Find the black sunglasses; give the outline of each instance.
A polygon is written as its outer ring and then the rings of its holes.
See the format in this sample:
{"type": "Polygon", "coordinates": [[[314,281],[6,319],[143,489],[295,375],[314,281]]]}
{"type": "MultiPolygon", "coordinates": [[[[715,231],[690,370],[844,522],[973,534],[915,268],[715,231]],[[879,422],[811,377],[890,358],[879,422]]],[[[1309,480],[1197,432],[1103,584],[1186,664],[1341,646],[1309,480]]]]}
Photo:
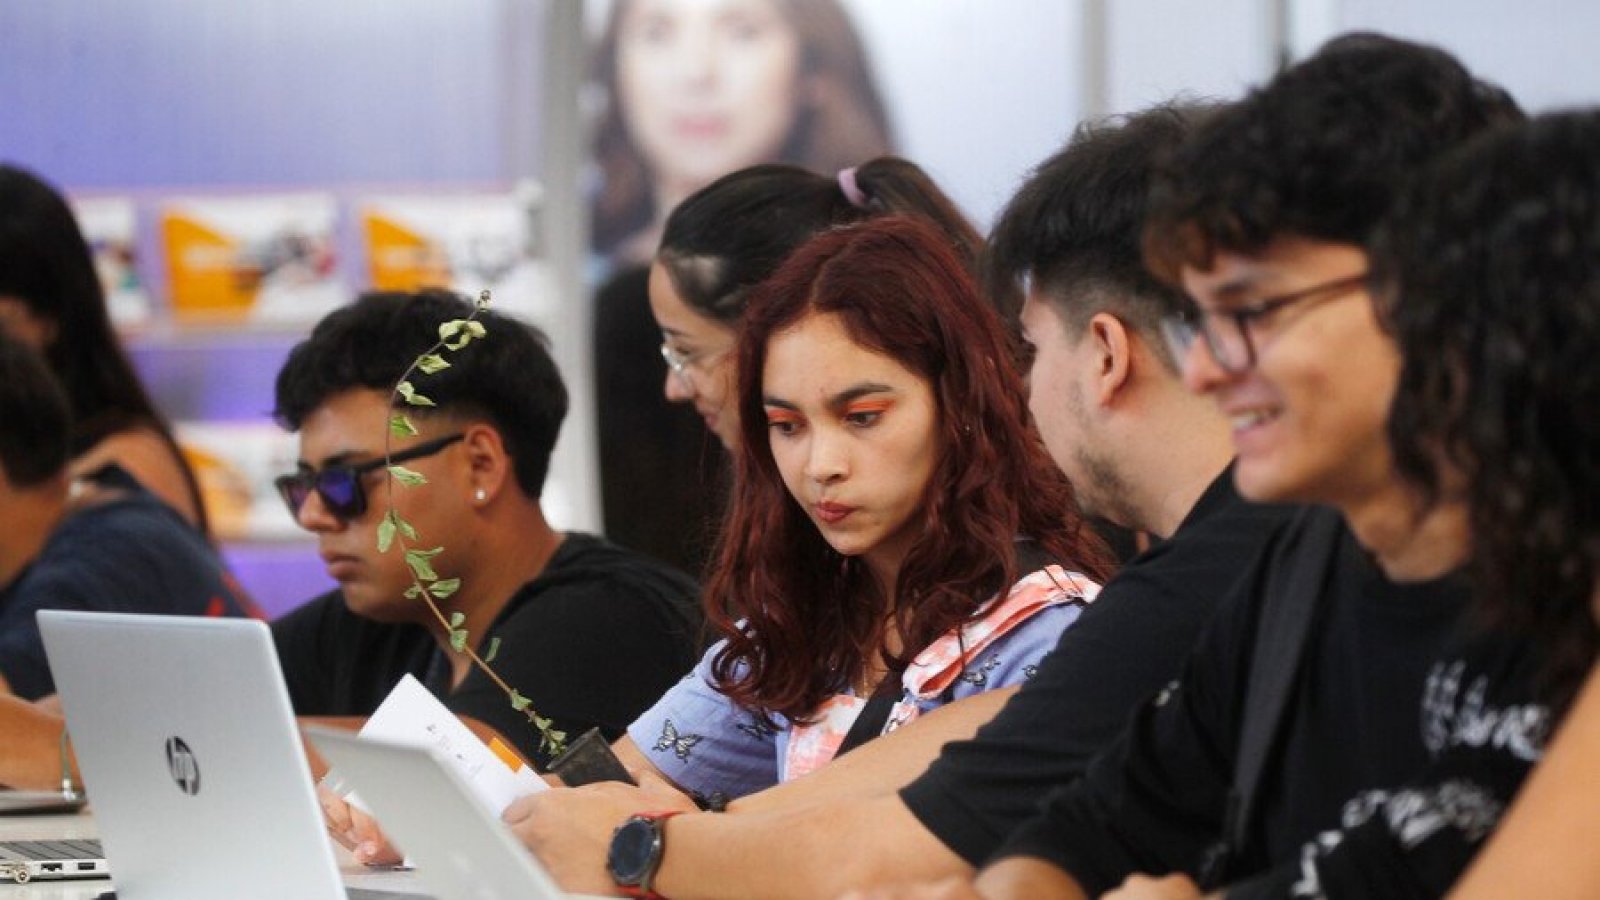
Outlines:
{"type": "Polygon", "coordinates": [[[297,518],[304,503],[314,490],[330,514],[342,521],[348,521],[362,515],[367,510],[367,497],[362,482],[363,476],[388,464],[396,464],[434,454],[463,438],[464,433],[456,433],[422,443],[394,454],[387,459],[380,458],[352,465],[332,464],[321,470],[306,470],[278,477],[274,483],[293,517],[297,518]]]}

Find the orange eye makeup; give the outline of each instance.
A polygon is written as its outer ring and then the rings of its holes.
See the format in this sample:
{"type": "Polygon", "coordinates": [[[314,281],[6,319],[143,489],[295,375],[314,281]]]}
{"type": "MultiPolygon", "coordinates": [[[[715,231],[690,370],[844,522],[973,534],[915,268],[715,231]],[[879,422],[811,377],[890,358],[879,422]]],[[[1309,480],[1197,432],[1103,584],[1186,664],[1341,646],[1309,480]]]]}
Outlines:
{"type": "Polygon", "coordinates": [[[845,406],[843,414],[847,416],[865,413],[882,413],[895,405],[895,401],[888,399],[880,399],[878,400],[862,400],[852,402],[845,406]]]}
{"type": "Polygon", "coordinates": [[[780,408],[767,408],[766,413],[768,426],[781,425],[796,425],[803,422],[803,417],[797,412],[780,408]]]}

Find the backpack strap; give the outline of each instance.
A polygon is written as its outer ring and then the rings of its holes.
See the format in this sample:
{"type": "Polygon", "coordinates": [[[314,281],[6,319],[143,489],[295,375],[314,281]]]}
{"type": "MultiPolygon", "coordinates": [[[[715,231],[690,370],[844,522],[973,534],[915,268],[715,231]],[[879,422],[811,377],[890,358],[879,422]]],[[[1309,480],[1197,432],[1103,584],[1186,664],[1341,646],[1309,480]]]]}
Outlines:
{"type": "Polygon", "coordinates": [[[1225,811],[1221,840],[1209,850],[1200,872],[1203,889],[1211,890],[1225,883],[1235,856],[1244,847],[1258,814],[1259,790],[1267,761],[1283,731],[1291,695],[1299,681],[1313,624],[1343,532],[1343,518],[1330,509],[1310,509],[1300,513],[1299,537],[1275,554],[1268,574],[1253,649],[1232,783],[1225,811]]]}
{"type": "MultiPolygon", "coordinates": [[[[880,735],[896,702],[901,696],[901,680],[894,677],[884,679],[875,689],[847,732],[835,754],[836,758],[880,735]]],[[[1018,576],[1021,577],[1057,563],[1038,542],[1030,537],[1019,536],[1014,543],[1018,576]]]]}
{"type": "Polygon", "coordinates": [[[894,705],[901,694],[899,677],[889,676],[880,681],[845,735],[835,754],[836,758],[881,735],[894,705]]]}

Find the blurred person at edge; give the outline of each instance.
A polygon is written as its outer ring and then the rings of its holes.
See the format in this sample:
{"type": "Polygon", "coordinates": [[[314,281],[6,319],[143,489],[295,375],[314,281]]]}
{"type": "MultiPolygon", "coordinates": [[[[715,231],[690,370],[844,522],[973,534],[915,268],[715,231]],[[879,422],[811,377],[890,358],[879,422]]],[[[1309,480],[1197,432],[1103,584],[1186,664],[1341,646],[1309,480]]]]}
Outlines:
{"type": "Polygon", "coordinates": [[[73,420],[70,473],[81,476],[114,462],[204,533],[209,529],[196,477],[178,447],[169,426],[146,393],[113,328],[92,256],[72,211],[59,191],[29,171],[0,163],[0,330],[41,353],[68,394],[73,420]]]}

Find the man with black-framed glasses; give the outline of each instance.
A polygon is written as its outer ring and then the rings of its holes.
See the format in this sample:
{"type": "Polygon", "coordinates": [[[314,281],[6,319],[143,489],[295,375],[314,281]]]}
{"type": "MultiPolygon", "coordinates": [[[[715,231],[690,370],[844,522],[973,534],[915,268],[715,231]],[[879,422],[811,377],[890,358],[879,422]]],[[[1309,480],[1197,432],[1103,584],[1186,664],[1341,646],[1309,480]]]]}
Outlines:
{"type": "Polygon", "coordinates": [[[404,673],[414,674],[459,715],[491,728],[528,758],[545,763],[538,733],[496,684],[449,647],[449,636],[421,600],[406,596],[411,577],[399,547],[379,552],[377,530],[390,507],[417,532],[405,544],[419,549],[444,548],[431,562],[440,579],[460,578],[460,590],[441,603],[447,616],[458,613],[480,655],[498,638],[493,668],[559,730],[575,736],[594,726],[611,739],[690,668],[697,657],[698,619],[695,584],[683,574],[593,536],[560,531],[547,520],[541,501],[550,456],[566,411],[567,392],[537,329],[487,310],[478,314],[487,334],[448,356],[451,367],[419,379],[417,389],[437,404],[429,408],[392,403],[391,388],[415,358],[437,341],[440,324],[472,313],[471,303],[445,291],[369,295],[329,315],[291,353],[276,382],[276,416],[300,437],[298,469],[277,479],[277,489],[300,525],[315,534],[327,571],[340,587],[281,617],[272,627],[296,713],[309,716],[367,716],[404,673]],[[384,471],[386,440],[392,462],[425,477],[426,484],[404,486],[384,471]],[[390,437],[389,420],[400,406],[419,433],[390,437]]]}
{"type": "Polygon", "coordinates": [[[1291,308],[1307,309],[1320,302],[1356,296],[1366,284],[1368,273],[1361,271],[1230,308],[1205,310],[1191,309],[1161,321],[1163,335],[1176,358],[1186,359],[1196,339],[1203,337],[1207,351],[1220,370],[1232,374],[1244,373],[1255,365],[1257,356],[1253,329],[1265,329],[1283,321],[1283,310],[1291,308]]]}

